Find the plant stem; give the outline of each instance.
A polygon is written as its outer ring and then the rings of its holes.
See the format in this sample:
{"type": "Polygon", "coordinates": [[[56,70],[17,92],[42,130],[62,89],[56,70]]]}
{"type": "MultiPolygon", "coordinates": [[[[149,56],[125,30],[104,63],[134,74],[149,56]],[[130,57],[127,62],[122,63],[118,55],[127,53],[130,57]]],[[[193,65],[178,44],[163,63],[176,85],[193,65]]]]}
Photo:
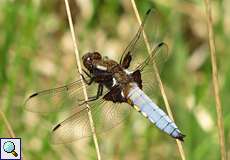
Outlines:
{"type": "MultiPolygon", "coordinates": [[[[2,117],[4,124],[5,122],[6,129],[11,139],[12,138],[16,138],[16,136],[12,128],[12,127],[7,118],[2,110],[0,110],[0,116],[2,117]]],[[[25,160],[25,156],[23,155],[21,155],[23,160],[25,160]]]]}
{"type": "Polygon", "coordinates": [[[224,133],[223,114],[221,104],[220,96],[219,92],[218,75],[218,71],[216,61],[216,53],[215,42],[212,24],[212,19],[210,2],[209,0],[205,0],[206,13],[207,19],[208,36],[210,51],[211,56],[212,72],[212,80],[215,98],[216,107],[217,117],[218,131],[219,139],[221,154],[221,158],[222,160],[226,160],[227,159],[226,154],[224,133]]]}
{"type": "MultiPolygon", "coordinates": [[[[157,67],[153,61],[153,68],[155,72],[157,81],[163,98],[168,114],[172,120],[174,120],[172,112],[166,95],[163,84],[160,77],[159,72],[157,68],[157,67]]],[[[186,159],[183,148],[182,143],[178,140],[176,139],[177,144],[180,154],[182,160],[186,160],[186,159]]],[[[134,10],[136,17],[138,21],[139,25],[141,25],[141,19],[137,8],[134,0],[131,0],[132,6],[134,10]]],[[[143,31],[143,35],[146,46],[149,54],[151,54],[151,48],[146,35],[145,31],[143,31]]]]}
{"type": "MultiPolygon", "coordinates": [[[[71,32],[74,48],[77,64],[78,70],[80,74],[82,73],[82,69],[80,61],[80,57],[76,40],[75,33],[72,20],[71,13],[69,5],[68,0],[65,0],[66,11],[67,13],[69,24],[71,32]]],[[[96,134],[93,120],[90,108],[90,107],[87,103],[88,111],[88,115],[90,123],[90,125],[93,136],[94,143],[97,155],[97,159],[100,160],[101,160],[101,157],[98,142],[96,134]]],[[[82,82],[83,88],[83,90],[85,101],[89,100],[88,99],[88,97],[85,85],[83,80],[81,76],[80,77],[82,82]]]]}
{"type": "Polygon", "coordinates": [[[0,114],[3,120],[3,122],[4,122],[8,133],[11,138],[15,138],[15,133],[14,133],[12,128],[9,122],[4,113],[0,110],[0,114]]]}

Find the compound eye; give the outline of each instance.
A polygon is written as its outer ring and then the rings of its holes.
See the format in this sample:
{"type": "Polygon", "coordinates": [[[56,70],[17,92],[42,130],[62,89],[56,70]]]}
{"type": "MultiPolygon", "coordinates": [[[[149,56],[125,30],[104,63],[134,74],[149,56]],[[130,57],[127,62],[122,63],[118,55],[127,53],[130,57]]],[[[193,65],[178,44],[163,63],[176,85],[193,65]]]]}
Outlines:
{"type": "Polygon", "coordinates": [[[89,57],[88,56],[87,61],[91,61],[91,58],[89,57]]]}

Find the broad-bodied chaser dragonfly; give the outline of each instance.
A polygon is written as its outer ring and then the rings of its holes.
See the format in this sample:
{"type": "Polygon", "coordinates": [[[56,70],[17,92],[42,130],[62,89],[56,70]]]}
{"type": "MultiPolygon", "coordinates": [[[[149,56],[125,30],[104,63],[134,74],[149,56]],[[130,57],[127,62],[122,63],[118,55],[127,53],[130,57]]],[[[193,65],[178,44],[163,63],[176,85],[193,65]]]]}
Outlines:
{"type": "Polygon", "coordinates": [[[136,34],[123,53],[119,63],[106,57],[102,57],[100,53],[96,52],[91,52],[86,54],[82,57],[83,65],[88,70],[83,70],[85,75],[81,75],[86,87],[87,88],[95,83],[98,84],[97,92],[96,96],[90,96],[87,102],[86,102],[78,97],[82,94],[82,81],[79,80],[64,86],[52,89],[40,91],[30,95],[25,104],[26,108],[32,111],[39,112],[45,112],[56,111],[60,110],[57,106],[62,102],[63,106],[69,105],[73,108],[72,115],[67,118],[53,128],[52,133],[55,143],[60,143],[71,142],[74,140],[89,136],[92,134],[90,126],[90,121],[88,117],[88,110],[89,108],[87,104],[89,104],[95,124],[96,131],[100,132],[100,128],[104,131],[114,127],[120,123],[127,115],[131,109],[129,108],[134,108],[150,121],[151,123],[155,124],[158,128],[174,138],[178,139],[182,141],[185,136],[181,132],[176,125],[163,110],[158,107],[145,93],[143,74],[151,62],[156,59],[161,49],[168,46],[163,42],[159,43],[151,52],[151,54],[142,62],[135,66],[134,63],[135,49],[144,30],[146,21],[152,11],[150,8],[146,13],[144,18],[136,34]],[[47,108],[42,108],[43,104],[40,102],[45,99],[51,99],[54,101],[54,105],[47,108]],[[72,101],[67,104],[61,101],[72,101]],[[132,64],[134,67],[130,68],[132,64]]]}

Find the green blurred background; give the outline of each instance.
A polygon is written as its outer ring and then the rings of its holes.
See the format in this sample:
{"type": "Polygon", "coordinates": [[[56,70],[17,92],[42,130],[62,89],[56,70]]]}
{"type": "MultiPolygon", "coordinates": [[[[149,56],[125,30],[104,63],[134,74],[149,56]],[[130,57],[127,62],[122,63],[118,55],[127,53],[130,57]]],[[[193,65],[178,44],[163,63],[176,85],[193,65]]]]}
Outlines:
{"type": "MultiPolygon", "coordinates": [[[[23,109],[23,104],[26,96],[38,89],[46,89],[64,84],[76,79],[76,62],[65,9],[64,0],[52,0],[48,1],[38,0],[0,0],[0,108],[6,115],[17,137],[21,137],[23,144],[23,152],[25,159],[37,160],[44,159],[64,160],[79,159],[96,159],[95,149],[92,140],[88,140],[89,145],[84,142],[76,142],[64,145],[51,145],[47,134],[51,128],[44,127],[42,119],[37,114],[29,112],[23,109]]],[[[148,8],[155,7],[160,14],[160,27],[166,31],[163,38],[169,44],[170,56],[162,71],[161,75],[176,122],[181,130],[187,135],[183,144],[187,159],[192,160],[220,160],[220,154],[218,142],[218,132],[216,120],[215,102],[212,88],[210,56],[207,40],[207,33],[204,2],[200,0],[178,1],[157,0],[153,1],[137,1],[137,6],[142,16],[148,8]]],[[[118,59],[127,44],[136,30],[137,22],[130,1],[102,0],[70,0],[70,5],[79,44],[79,48],[81,55],[88,51],[96,50],[113,59],[118,59]]],[[[102,159],[146,160],[151,159],[159,160],[166,159],[180,159],[180,157],[175,140],[161,132],[138,114],[133,113],[125,122],[123,126],[112,130],[104,136],[99,137],[102,159]]],[[[228,157],[230,157],[230,112],[230,94],[230,53],[230,1],[226,0],[212,1],[213,17],[220,85],[224,119],[225,135],[228,157]]],[[[5,125],[1,118],[0,123],[0,137],[9,137],[5,125]]],[[[157,102],[165,110],[162,98],[156,96],[157,102]]]]}

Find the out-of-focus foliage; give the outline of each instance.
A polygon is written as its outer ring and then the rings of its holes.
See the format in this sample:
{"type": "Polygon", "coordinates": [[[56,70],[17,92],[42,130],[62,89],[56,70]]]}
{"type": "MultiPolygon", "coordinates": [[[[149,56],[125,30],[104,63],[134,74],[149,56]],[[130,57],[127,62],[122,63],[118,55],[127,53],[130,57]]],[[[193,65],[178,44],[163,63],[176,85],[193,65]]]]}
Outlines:
{"type": "MultiPolygon", "coordinates": [[[[38,0],[29,1],[25,0],[0,0],[0,7],[0,106],[8,118],[17,137],[22,137],[24,158],[36,160],[45,159],[82,159],[96,159],[93,141],[88,145],[83,141],[65,145],[51,145],[47,135],[50,129],[44,120],[39,116],[23,109],[24,98],[33,91],[58,86],[76,79],[76,63],[63,0],[42,1],[38,0]]],[[[196,160],[201,160],[205,159],[216,160],[220,158],[216,120],[215,103],[212,90],[211,68],[208,45],[204,3],[200,0],[180,1],[146,1],[137,1],[137,6],[142,16],[148,8],[154,7],[161,14],[159,27],[166,31],[162,38],[169,46],[170,56],[161,73],[163,82],[174,114],[175,120],[179,127],[187,136],[183,144],[187,159],[196,160]]],[[[138,25],[130,1],[102,0],[70,0],[71,7],[81,55],[88,51],[96,50],[109,57],[117,60],[125,47],[134,34],[138,25]]],[[[106,159],[147,159],[180,159],[178,150],[174,140],[157,129],[138,114],[132,113],[120,128],[114,129],[99,137],[102,157],[106,159]]],[[[230,14],[229,10],[230,4],[228,0],[212,1],[213,17],[221,93],[223,107],[226,143],[228,154],[230,158],[230,109],[229,104],[230,90],[230,45],[230,14]]],[[[8,137],[4,124],[1,119],[0,124],[0,137],[8,137]]],[[[165,110],[162,98],[159,95],[156,99],[159,105],[165,110]]]]}

